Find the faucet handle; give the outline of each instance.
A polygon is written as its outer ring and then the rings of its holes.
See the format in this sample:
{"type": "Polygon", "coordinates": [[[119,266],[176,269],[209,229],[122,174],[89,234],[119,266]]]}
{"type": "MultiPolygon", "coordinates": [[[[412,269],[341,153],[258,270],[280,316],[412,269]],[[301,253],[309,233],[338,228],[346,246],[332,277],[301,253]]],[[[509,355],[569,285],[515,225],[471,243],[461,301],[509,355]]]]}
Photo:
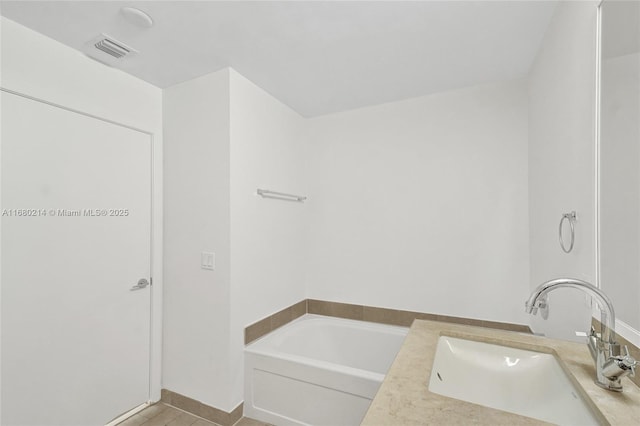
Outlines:
{"type": "Polygon", "coordinates": [[[545,295],[538,299],[538,300],[535,304],[535,306],[540,312],[541,317],[545,320],[547,320],[549,315],[549,301],[548,296],[546,293],[545,295]]]}
{"type": "Polygon", "coordinates": [[[635,358],[630,355],[629,350],[627,345],[624,346],[625,351],[625,355],[622,357],[621,362],[626,368],[627,369],[631,371],[629,375],[630,377],[634,377],[635,375],[635,369],[638,363],[639,362],[635,360],[635,358]]]}
{"type": "Polygon", "coordinates": [[[610,357],[602,366],[601,372],[603,376],[610,380],[618,380],[625,376],[629,376],[633,377],[635,374],[635,369],[637,362],[633,357],[628,354],[628,349],[625,348],[627,355],[619,355],[610,357]]]}

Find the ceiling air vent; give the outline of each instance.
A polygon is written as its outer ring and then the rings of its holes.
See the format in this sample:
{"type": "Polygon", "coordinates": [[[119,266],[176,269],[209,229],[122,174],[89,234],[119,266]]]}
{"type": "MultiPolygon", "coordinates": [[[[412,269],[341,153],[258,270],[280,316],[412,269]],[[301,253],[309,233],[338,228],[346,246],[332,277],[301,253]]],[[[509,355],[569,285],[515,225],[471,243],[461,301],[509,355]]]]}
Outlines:
{"type": "Polygon", "coordinates": [[[111,40],[105,38],[96,43],[94,46],[98,49],[118,59],[130,53],[130,49],[126,47],[111,40]]]}
{"type": "Polygon", "coordinates": [[[92,58],[108,65],[114,65],[126,58],[138,53],[137,51],[124,43],[106,34],[100,34],[100,35],[87,42],[85,46],[85,53],[92,58]]]}

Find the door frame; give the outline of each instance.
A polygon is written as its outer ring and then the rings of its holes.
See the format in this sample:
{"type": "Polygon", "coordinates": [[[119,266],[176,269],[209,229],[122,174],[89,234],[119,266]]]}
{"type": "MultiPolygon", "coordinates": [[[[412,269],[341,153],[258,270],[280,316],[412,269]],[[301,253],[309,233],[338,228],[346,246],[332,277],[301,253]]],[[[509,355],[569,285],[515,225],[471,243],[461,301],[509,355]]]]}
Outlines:
{"type": "MultiPolygon", "coordinates": [[[[163,281],[162,276],[163,265],[162,258],[162,188],[161,184],[162,162],[161,152],[156,149],[155,136],[154,132],[149,131],[96,115],[0,86],[0,91],[87,117],[145,134],[149,137],[151,151],[150,156],[151,183],[150,192],[151,201],[150,212],[150,239],[149,243],[150,253],[150,324],[149,375],[148,397],[144,405],[159,401],[161,397],[161,379],[162,333],[162,285],[163,281]]],[[[130,407],[134,410],[139,410],[140,407],[130,407]]],[[[118,416],[123,413],[113,413],[118,416]]],[[[1,140],[0,142],[0,156],[1,154],[1,140]]],[[[0,197],[0,211],[2,206],[0,197]]],[[[0,236],[2,231],[0,222],[0,236]]]]}

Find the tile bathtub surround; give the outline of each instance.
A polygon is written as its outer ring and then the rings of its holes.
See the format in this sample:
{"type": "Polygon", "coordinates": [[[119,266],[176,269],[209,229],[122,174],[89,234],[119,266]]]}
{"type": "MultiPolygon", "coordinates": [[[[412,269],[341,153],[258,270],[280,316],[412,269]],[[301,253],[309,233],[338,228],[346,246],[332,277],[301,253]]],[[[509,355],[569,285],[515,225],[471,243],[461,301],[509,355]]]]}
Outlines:
{"type": "Polygon", "coordinates": [[[399,352],[363,420],[361,426],[442,424],[453,425],[529,425],[548,424],[541,421],[443,396],[430,392],[428,386],[435,351],[439,337],[444,335],[553,354],[557,357],[575,383],[580,386],[581,392],[602,424],[621,425],[640,425],[640,390],[627,380],[622,380],[625,388],[623,393],[611,392],[600,388],[594,382],[594,369],[592,360],[586,345],[507,331],[440,322],[416,320],[413,324],[399,352]]]}
{"type": "Polygon", "coordinates": [[[257,322],[250,325],[245,328],[245,337],[244,339],[245,345],[290,322],[307,313],[307,300],[303,300],[257,322]]]}
{"type": "Polygon", "coordinates": [[[351,304],[308,299],[307,302],[308,313],[313,314],[336,317],[355,320],[364,320],[364,306],[351,304]]]}
{"type": "Polygon", "coordinates": [[[524,325],[472,319],[410,311],[392,309],[310,299],[306,299],[252,324],[245,328],[245,345],[292,321],[306,313],[394,325],[408,327],[417,319],[446,322],[519,332],[531,334],[531,329],[524,325]]]}
{"type": "Polygon", "coordinates": [[[409,327],[415,319],[437,321],[469,325],[527,333],[531,333],[531,329],[527,326],[518,324],[505,323],[441,315],[419,312],[367,306],[365,305],[357,305],[309,299],[307,302],[308,313],[329,316],[372,322],[409,327]]]}
{"type": "Polygon", "coordinates": [[[172,391],[165,389],[161,389],[161,401],[164,403],[193,414],[197,416],[222,426],[232,426],[242,418],[243,408],[243,403],[239,404],[231,413],[226,412],[202,403],[198,401],[172,391]]]}

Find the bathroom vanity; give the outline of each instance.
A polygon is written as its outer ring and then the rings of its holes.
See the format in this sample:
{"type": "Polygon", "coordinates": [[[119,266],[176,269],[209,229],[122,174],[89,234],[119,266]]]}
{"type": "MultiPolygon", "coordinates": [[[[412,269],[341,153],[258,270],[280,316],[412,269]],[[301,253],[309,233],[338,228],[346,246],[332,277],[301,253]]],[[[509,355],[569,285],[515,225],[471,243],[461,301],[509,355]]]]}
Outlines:
{"type": "Polygon", "coordinates": [[[543,421],[440,395],[429,390],[429,386],[436,349],[441,336],[445,336],[509,347],[513,347],[555,356],[577,393],[576,398],[582,399],[597,423],[616,425],[640,425],[640,389],[627,378],[623,379],[624,392],[620,393],[604,390],[594,383],[594,364],[586,345],[526,334],[439,322],[415,320],[401,349],[363,420],[362,425],[369,426],[386,424],[401,425],[445,424],[450,425],[484,424],[488,425],[503,424],[515,425],[548,424],[543,421]]]}

